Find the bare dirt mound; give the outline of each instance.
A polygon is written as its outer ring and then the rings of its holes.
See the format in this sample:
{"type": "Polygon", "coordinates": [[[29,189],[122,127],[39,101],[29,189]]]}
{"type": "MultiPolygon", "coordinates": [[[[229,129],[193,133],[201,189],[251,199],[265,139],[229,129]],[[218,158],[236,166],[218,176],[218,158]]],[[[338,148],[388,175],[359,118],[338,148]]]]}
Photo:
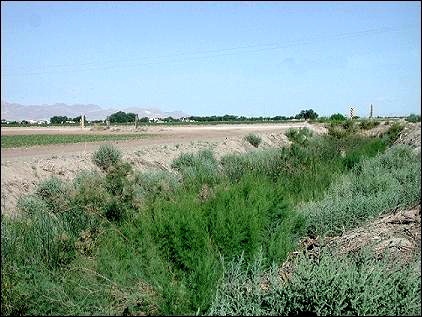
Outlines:
{"type": "MultiPolygon", "coordinates": [[[[323,250],[330,250],[333,255],[344,255],[355,254],[364,249],[368,249],[374,252],[375,256],[380,259],[386,256],[398,263],[405,265],[414,260],[415,255],[421,256],[421,206],[420,204],[410,208],[396,211],[379,217],[368,222],[364,225],[349,231],[340,236],[322,239],[318,237],[314,239],[307,237],[302,240],[299,244],[298,251],[290,253],[287,259],[278,270],[278,276],[281,282],[288,282],[295,270],[295,261],[299,255],[304,254],[308,257],[317,261],[320,255],[323,250]]],[[[422,267],[419,264],[418,269],[422,267]]]]}
{"type": "Polygon", "coordinates": [[[378,257],[382,257],[386,252],[398,259],[406,261],[412,259],[415,253],[421,249],[421,206],[419,205],[413,208],[399,211],[381,216],[363,226],[357,228],[346,233],[341,236],[328,239],[325,243],[325,247],[332,249],[340,255],[359,252],[362,249],[368,247],[372,249],[378,257]]]}
{"type": "Polygon", "coordinates": [[[395,143],[398,144],[405,144],[410,145],[414,147],[420,151],[421,147],[421,124],[420,122],[418,123],[407,123],[395,143]]]}

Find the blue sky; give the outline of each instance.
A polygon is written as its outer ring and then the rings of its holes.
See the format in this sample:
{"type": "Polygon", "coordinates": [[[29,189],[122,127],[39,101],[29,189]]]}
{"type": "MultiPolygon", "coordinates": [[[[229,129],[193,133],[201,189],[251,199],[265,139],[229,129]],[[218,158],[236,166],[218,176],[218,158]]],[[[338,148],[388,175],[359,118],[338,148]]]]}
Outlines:
{"type": "Polygon", "coordinates": [[[126,107],[130,106],[157,107],[164,111],[180,110],[193,115],[229,114],[255,116],[293,115],[304,109],[312,108],[322,116],[336,112],[345,113],[354,105],[359,116],[368,116],[370,103],[374,104],[375,115],[402,115],[421,112],[421,2],[80,2],[1,2],[1,100],[24,104],[89,103],[107,107],[126,107]]]}

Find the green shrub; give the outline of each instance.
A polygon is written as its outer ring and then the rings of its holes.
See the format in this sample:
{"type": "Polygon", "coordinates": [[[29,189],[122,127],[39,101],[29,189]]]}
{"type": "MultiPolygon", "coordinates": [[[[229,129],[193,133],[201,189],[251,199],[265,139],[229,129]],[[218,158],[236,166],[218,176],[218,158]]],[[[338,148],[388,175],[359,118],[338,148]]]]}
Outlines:
{"type": "Polygon", "coordinates": [[[387,141],[390,145],[394,144],[394,143],[398,138],[400,134],[404,128],[404,126],[398,122],[394,122],[384,134],[384,136],[387,141]]]}
{"type": "Polygon", "coordinates": [[[36,195],[43,199],[51,211],[56,212],[61,212],[67,210],[69,202],[69,189],[65,182],[56,176],[52,176],[45,180],[41,181],[38,185],[36,189],[36,195]]]}
{"type": "Polygon", "coordinates": [[[420,275],[414,269],[415,265],[405,268],[398,266],[392,268],[386,260],[380,261],[369,256],[361,255],[354,257],[336,257],[326,252],[315,262],[304,256],[298,259],[298,265],[291,280],[283,291],[282,301],[269,301],[269,305],[274,304],[273,312],[281,315],[311,312],[317,315],[411,315],[420,313],[420,275]]]}
{"type": "Polygon", "coordinates": [[[74,178],[73,182],[73,186],[72,207],[80,209],[87,213],[101,213],[107,203],[111,198],[111,194],[107,192],[106,185],[106,181],[104,176],[99,173],[95,171],[82,171],[74,178]]]}
{"type": "Polygon", "coordinates": [[[127,216],[127,211],[128,213],[126,206],[120,203],[119,199],[114,198],[109,201],[106,206],[105,209],[104,213],[106,217],[109,221],[113,221],[120,222],[127,216]]]}
{"type": "Polygon", "coordinates": [[[211,230],[211,238],[218,247],[219,252],[227,258],[239,255],[243,252],[248,260],[252,258],[262,247],[268,256],[268,261],[278,261],[284,258],[294,246],[296,235],[301,226],[301,219],[297,218],[290,207],[286,198],[279,192],[277,186],[271,187],[271,181],[264,178],[251,175],[247,175],[238,183],[227,189],[223,186],[216,188],[215,197],[204,204],[211,230]]]}
{"type": "Polygon", "coordinates": [[[101,145],[98,150],[95,151],[92,157],[92,160],[94,164],[104,171],[108,170],[110,168],[118,163],[121,159],[121,152],[114,146],[110,144],[105,144],[107,145],[101,145]]]}
{"type": "Polygon", "coordinates": [[[211,185],[217,183],[219,179],[218,167],[218,163],[214,156],[213,152],[208,149],[199,151],[197,154],[189,153],[183,153],[177,158],[172,162],[171,167],[181,173],[183,177],[185,184],[193,185],[198,186],[205,184],[211,185]]]}
{"type": "Polygon", "coordinates": [[[227,154],[221,158],[220,163],[222,167],[222,174],[226,176],[230,181],[235,182],[240,180],[242,176],[246,173],[247,169],[247,163],[244,156],[239,155],[235,154],[227,154]]]}
{"type": "MultiPolygon", "coordinates": [[[[279,262],[293,249],[303,224],[283,197],[277,191],[277,187],[271,186],[272,182],[264,177],[249,175],[230,187],[225,183],[217,185],[212,189],[212,194],[205,200],[199,199],[196,190],[187,191],[181,187],[170,200],[157,199],[136,223],[134,234],[144,233],[140,243],[145,244],[145,235],[150,237],[149,248],[156,249],[158,254],[167,264],[177,280],[184,281],[189,287],[184,297],[188,304],[185,313],[195,313],[199,308],[202,312],[208,308],[221,273],[221,267],[218,260],[221,255],[229,259],[244,252],[246,258],[251,259],[261,248],[268,255],[268,262],[279,262]]],[[[176,303],[172,303],[170,312],[175,310],[176,303]]],[[[182,284],[178,290],[183,291],[182,284]]]]}
{"type": "Polygon", "coordinates": [[[348,229],[356,226],[367,220],[397,207],[410,205],[420,200],[421,173],[420,166],[420,155],[414,154],[409,146],[397,145],[372,159],[360,162],[353,170],[351,174],[342,176],[338,181],[332,184],[321,201],[311,202],[301,207],[300,212],[305,216],[308,235],[339,234],[348,229]]]}
{"type": "Polygon", "coordinates": [[[136,173],[134,177],[134,183],[137,188],[137,193],[140,199],[147,198],[153,198],[159,195],[167,195],[175,191],[179,185],[179,181],[176,175],[170,173],[166,171],[157,170],[153,171],[149,171],[136,173]]]}
{"type": "Polygon", "coordinates": [[[338,121],[336,122],[342,121],[346,121],[347,119],[343,114],[337,113],[330,116],[330,118],[331,121],[338,121]]]}
{"type": "MultiPolygon", "coordinates": [[[[261,151],[255,151],[241,155],[235,154],[226,155],[221,158],[222,174],[232,182],[237,182],[244,174],[253,173],[268,176],[275,182],[282,179],[286,190],[296,192],[303,200],[314,198],[325,190],[332,179],[335,179],[337,174],[350,169],[361,160],[367,157],[371,157],[385,150],[386,145],[383,140],[376,138],[371,139],[358,136],[351,136],[347,138],[315,137],[301,144],[294,142],[290,148],[268,149],[261,151]],[[313,186],[309,186],[309,182],[313,182],[313,186]]],[[[299,133],[293,129],[294,137],[299,133]]]]}
{"type": "Polygon", "coordinates": [[[342,123],[342,127],[347,130],[350,131],[355,131],[356,128],[355,121],[348,119],[350,120],[347,120],[342,123]]]}
{"type": "Polygon", "coordinates": [[[414,114],[410,114],[405,120],[409,122],[415,123],[417,122],[421,122],[421,116],[419,115],[414,114]]]}
{"type": "Polygon", "coordinates": [[[408,267],[396,266],[392,268],[386,260],[378,261],[369,255],[359,254],[353,257],[349,256],[336,257],[326,251],[315,261],[304,255],[299,256],[294,263],[294,271],[287,283],[281,283],[277,268],[266,271],[262,265],[262,258],[258,257],[253,263],[245,268],[242,259],[225,264],[224,277],[219,286],[208,315],[287,315],[300,315],[304,314],[319,315],[335,315],[339,316],[348,315],[421,315],[421,286],[420,273],[417,269],[417,262],[408,267]]]}
{"type": "MultiPolygon", "coordinates": [[[[367,142],[362,142],[359,146],[352,148],[346,152],[343,159],[343,164],[348,168],[346,169],[351,169],[361,161],[366,158],[375,156],[378,154],[382,153],[386,150],[387,144],[382,140],[378,138],[373,138],[365,140],[367,142]]],[[[349,140],[353,143],[352,139],[349,140]]]]}
{"type": "Polygon", "coordinates": [[[351,134],[348,131],[339,126],[330,126],[326,129],[328,129],[328,135],[338,139],[342,139],[347,137],[351,134]]]}
{"type": "Polygon", "coordinates": [[[301,144],[303,144],[309,140],[313,135],[312,131],[308,128],[306,127],[298,129],[290,128],[286,133],[286,135],[290,141],[295,142],[301,144]]]}
{"type": "Polygon", "coordinates": [[[128,215],[128,210],[134,207],[134,189],[133,178],[129,176],[133,173],[132,166],[126,162],[120,162],[108,169],[105,178],[105,187],[107,191],[112,197],[106,202],[105,211],[105,215],[108,220],[120,222],[128,215]]]}
{"type": "Polygon", "coordinates": [[[22,196],[18,198],[17,205],[17,209],[30,216],[36,213],[47,212],[49,211],[49,208],[47,204],[42,198],[38,196],[33,194],[29,194],[29,195],[22,196]]]}
{"type": "Polygon", "coordinates": [[[328,131],[328,135],[329,135],[338,139],[348,138],[349,137],[354,134],[357,130],[355,122],[352,120],[348,119],[344,121],[331,121],[329,126],[327,126],[328,131]]]}
{"type": "Polygon", "coordinates": [[[316,121],[320,123],[324,123],[328,121],[330,119],[326,117],[318,117],[318,119],[316,121]]]}
{"type": "Polygon", "coordinates": [[[248,142],[253,146],[257,148],[262,141],[262,138],[254,134],[251,133],[244,137],[244,139],[248,142]]]}
{"type": "Polygon", "coordinates": [[[359,125],[361,129],[367,130],[372,129],[379,125],[380,123],[379,121],[371,120],[362,120],[359,125]]]}
{"type": "MultiPolygon", "coordinates": [[[[61,315],[112,314],[116,315],[135,314],[191,315],[206,313],[214,298],[225,264],[243,254],[244,261],[240,269],[249,268],[260,253],[265,257],[260,261],[263,268],[282,261],[295,246],[299,237],[303,235],[304,226],[309,227],[307,215],[297,211],[307,202],[324,200],[324,192],[341,174],[349,171],[357,175],[365,170],[363,159],[383,151],[386,140],[370,139],[351,134],[349,138],[316,137],[306,138],[306,143],[295,142],[288,148],[263,150],[258,149],[244,155],[231,155],[222,157],[221,167],[211,151],[202,151],[195,154],[183,154],[171,164],[183,178],[163,172],[144,173],[134,172],[128,164],[119,161],[104,169],[105,173],[95,172],[84,172],[77,176],[67,194],[69,204],[59,210],[67,210],[61,213],[44,212],[46,202],[37,195],[20,203],[21,209],[27,211],[20,221],[13,221],[12,225],[2,219],[2,270],[8,277],[2,287],[5,293],[7,311],[30,315],[55,314],[61,315]]],[[[398,189],[399,198],[414,197],[414,178],[400,170],[401,161],[394,164],[387,160],[376,164],[395,172],[399,183],[408,183],[398,189]]],[[[353,192],[380,193],[376,188],[384,186],[383,179],[375,179],[368,188],[358,182],[353,192]]],[[[407,156],[405,152],[397,155],[406,161],[411,161],[413,156],[407,156]]]]}
{"type": "Polygon", "coordinates": [[[109,168],[106,175],[106,180],[105,186],[112,196],[122,196],[124,193],[125,185],[126,187],[129,183],[128,177],[132,171],[132,167],[129,163],[125,162],[123,163],[119,163],[109,168]]]}

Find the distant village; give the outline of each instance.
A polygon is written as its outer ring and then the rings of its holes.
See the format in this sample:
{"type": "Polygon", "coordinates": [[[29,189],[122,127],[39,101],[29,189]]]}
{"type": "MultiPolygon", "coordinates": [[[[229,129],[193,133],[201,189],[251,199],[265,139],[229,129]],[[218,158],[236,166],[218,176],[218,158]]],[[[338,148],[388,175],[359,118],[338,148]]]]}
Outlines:
{"type": "MultiPolygon", "coordinates": [[[[320,117],[313,109],[303,110],[294,116],[254,117],[250,117],[231,115],[215,116],[192,116],[176,118],[171,117],[144,117],[140,118],[135,113],[119,111],[112,114],[104,120],[87,120],[84,114],[74,118],[63,116],[54,116],[47,120],[14,120],[1,119],[2,126],[7,125],[78,125],[107,124],[105,125],[116,124],[135,124],[166,123],[177,122],[182,123],[211,122],[263,122],[268,121],[272,122],[283,121],[288,121],[315,120],[322,122],[335,119],[341,120],[352,119],[360,119],[356,114],[353,106],[346,115],[340,114],[334,114],[330,117],[320,117]]],[[[406,118],[397,116],[393,117],[389,117],[373,116],[373,108],[371,104],[368,119],[383,119],[396,120],[406,118]]]]}
{"type": "MultiPolygon", "coordinates": [[[[56,124],[58,123],[53,123],[52,124],[51,119],[47,120],[23,120],[17,121],[1,119],[1,124],[12,124],[33,125],[43,125],[56,124]]],[[[169,122],[168,118],[162,119],[164,118],[159,118],[151,117],[153,118],[148,118],[148,122],[151,123],[162,123],[169,122]]],[[[189,122],[197,122],[194,120],[187,118],[173,119],[172,117],[172,121],[189,122]]],[[[106,120],[85,120],[85,123],[89,124],[92,123],[106,123],[106,120]]],[[[58,124],[79,124],[80,120],[77,121],[67,120],[60,123],[58,124]]]]}

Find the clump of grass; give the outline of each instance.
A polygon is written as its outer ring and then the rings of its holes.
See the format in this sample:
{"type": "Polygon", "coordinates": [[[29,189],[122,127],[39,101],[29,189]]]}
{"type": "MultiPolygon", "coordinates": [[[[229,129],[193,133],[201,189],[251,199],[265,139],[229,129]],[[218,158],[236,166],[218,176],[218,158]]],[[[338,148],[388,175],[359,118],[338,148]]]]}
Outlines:
{"type": "Polygon", "coordinates": [[[421,309],[421,287],[420,274],[416,269],[417,263],[405,268],[399,266],[392,268],[386,260],[377,260],[368,253],[362,253],[355,256],[334,256],[326,251],[320,255],[317,261],[311,259],[305,255],[301,255],[295,260],[293,273],[286,283],[281,282],[277,267],[267,270],[262,265],[262,257],[258,257],[249,265],[245,267],[243,258],[230,261],[224,265],[224,275],[208,313],[210,315],[300,315],[305,314],[318,315],[420,315],[421,309]]]}
{"type": "MultiPolygon", "coordinates": [[[[74,255],[72,251],[72,243],[64,228],[62,220],[54,214],[45,211],[41,209],[31,214],[29,220],[25,216],[16,220],[2,219],[2,269],[3,267],[3,262],[9,265],[15,264],[17,270],[30,266],[36,267],[45,265],[50,268],[56,267],[60,265],[68,263],[74,255]]],[[[8,268],[12,270],[13,266],[8,268]]]]}
{"type": "Polygon", "coordinates": [[[105,144],[107,145],[101,145],[97,151],[95,151],[92,157],[92,160],[94,164],[104,171],[106,171],[112,166],[117,164],[121,159],[121,152],[114,146],[110,144],[105,144]]]}
{"type": "MultiPolygon", "coordinates": [[[[355,146],[348,150],[344,152],[343,158],[342,160],[345,167],[349,170],[351,169],[361,161],[364,159],[376,156],[377,154],[382,153],[386,150],[387,146],[386,142],[384,140],[377,138],[371,138],[361,143],[358,141],[360,143],[359,146],[355,146]]],[[[350,138],[349,141],[353,143],[354,138],[350,138]]]]}
{"type": "Polygon", "coordinates": [[[260,144],[262,142],[262,138],[257,135],[251,133],[249,134],[243,138],[253,146],[257,148],[260,144]]]}

